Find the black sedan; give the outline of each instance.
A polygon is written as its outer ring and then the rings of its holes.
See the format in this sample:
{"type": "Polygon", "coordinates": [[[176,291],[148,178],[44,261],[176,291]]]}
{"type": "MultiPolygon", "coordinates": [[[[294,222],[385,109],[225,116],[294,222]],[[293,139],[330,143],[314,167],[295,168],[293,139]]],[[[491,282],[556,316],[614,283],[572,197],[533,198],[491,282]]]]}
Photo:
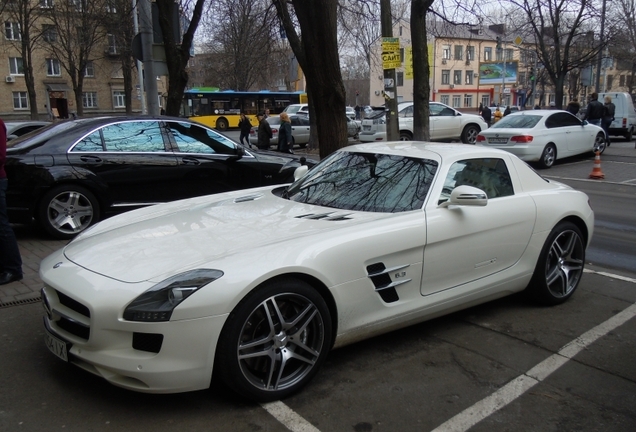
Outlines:
{"type": "Polygon", "coordinates": [[[54,237],[62,239],[71,238],[103,217],[130,209],[173,200],[252,187],[291,182],[296,168],[302,164],[313,166],[316,162],[292,155],[247,149],[229,138],[200,124],[185,119],[165,117],[110,117],[91,119],[81,119],[55,123],[33,134],[10,141],[8,145],[6,167],[9,183],[7,203],[10,220],[15,223],[30,223],[34,217],[45,231],[54,237]]]}

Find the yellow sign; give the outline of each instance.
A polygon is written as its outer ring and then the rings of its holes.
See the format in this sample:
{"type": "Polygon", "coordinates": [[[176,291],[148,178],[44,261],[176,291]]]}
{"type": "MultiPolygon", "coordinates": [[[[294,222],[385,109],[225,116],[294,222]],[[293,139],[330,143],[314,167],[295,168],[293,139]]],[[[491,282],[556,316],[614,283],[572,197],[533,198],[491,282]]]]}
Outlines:
{"type": "Polygon", "coordinates": [[[382,42],[382,51],[384,52],[388,52],[399,51],[400,47],[400,45],[399,38],[385,37],[383,37],[382,42]]]}
{"type": "Polygon", "coordinates": [[[393,52],[383,52],[382,55],[383,65],[383,69],[393,69],[401,67],[401,61],[400,50],[393,52]]]}
{"type": "MultiPolygon", "coordinates": [[[[405,65],[404,63],[405,71],[405,79],[413,79],[413,65],[412,46],[405,47],[405,65]]],[[[428,44],[427,48],[428,52],[429,64],[429,75],[430,73],[430,62],[433,57],[433,44],[428,44]]]]}

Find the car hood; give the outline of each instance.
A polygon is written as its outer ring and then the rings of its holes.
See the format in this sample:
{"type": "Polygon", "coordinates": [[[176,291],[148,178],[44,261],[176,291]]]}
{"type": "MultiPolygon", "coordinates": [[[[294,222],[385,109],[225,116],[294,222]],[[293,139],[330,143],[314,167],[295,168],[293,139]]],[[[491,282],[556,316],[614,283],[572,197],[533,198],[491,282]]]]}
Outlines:
{"type": "Polygon", "coordinates": [[[64,248],[64,255],[68,260],[91,271],[120,281],[133,283],[149,280],[158,282],[168,275],[199,267],[214,260],[268,246],[285,247],[286,243],[297,243],[301,239],[387,216],[388,214],[352,212],[298,203],[278,197],[271,192],[275,187],[270,187],[220,194],[163,204],[125,213],[106,220],[83,233],[64,248]]]}

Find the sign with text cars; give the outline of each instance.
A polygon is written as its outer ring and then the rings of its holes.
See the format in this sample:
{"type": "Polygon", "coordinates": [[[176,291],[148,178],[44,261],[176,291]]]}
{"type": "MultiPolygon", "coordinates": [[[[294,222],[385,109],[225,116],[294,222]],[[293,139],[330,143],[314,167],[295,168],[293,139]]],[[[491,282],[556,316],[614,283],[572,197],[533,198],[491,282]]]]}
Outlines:
{"type": "Polygon", "coordinates": [[[479,70],[479,85],[490,84],[501,84],[502,80],[506,84],[516,84],[518,80],[518,61],[505,62],[501,61],[502,62],[494,62],[480,63],[479,70]]]}
{"type": "Polygon", "coordinates": [[[382,42],[382,53],[383,69],[395,69],[401,67],[400,43],[398,38],[387,37],[383,37],[382,42]]]}

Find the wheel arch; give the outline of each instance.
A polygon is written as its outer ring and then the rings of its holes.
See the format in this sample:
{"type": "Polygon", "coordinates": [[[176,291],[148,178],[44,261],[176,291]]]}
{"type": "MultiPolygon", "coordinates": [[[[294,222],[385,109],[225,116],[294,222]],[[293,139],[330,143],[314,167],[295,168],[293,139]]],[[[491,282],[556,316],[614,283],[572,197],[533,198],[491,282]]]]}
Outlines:
{"type": "Polygon", "coordinates": [[[589,241],[589,237],[590,233],[583,219],[578,216],[574,215],[570,215],[560,220],[555,226],[562,222],[570,222],[577,226],[584,238],[585,245],[587,245],[589,241]]]}

